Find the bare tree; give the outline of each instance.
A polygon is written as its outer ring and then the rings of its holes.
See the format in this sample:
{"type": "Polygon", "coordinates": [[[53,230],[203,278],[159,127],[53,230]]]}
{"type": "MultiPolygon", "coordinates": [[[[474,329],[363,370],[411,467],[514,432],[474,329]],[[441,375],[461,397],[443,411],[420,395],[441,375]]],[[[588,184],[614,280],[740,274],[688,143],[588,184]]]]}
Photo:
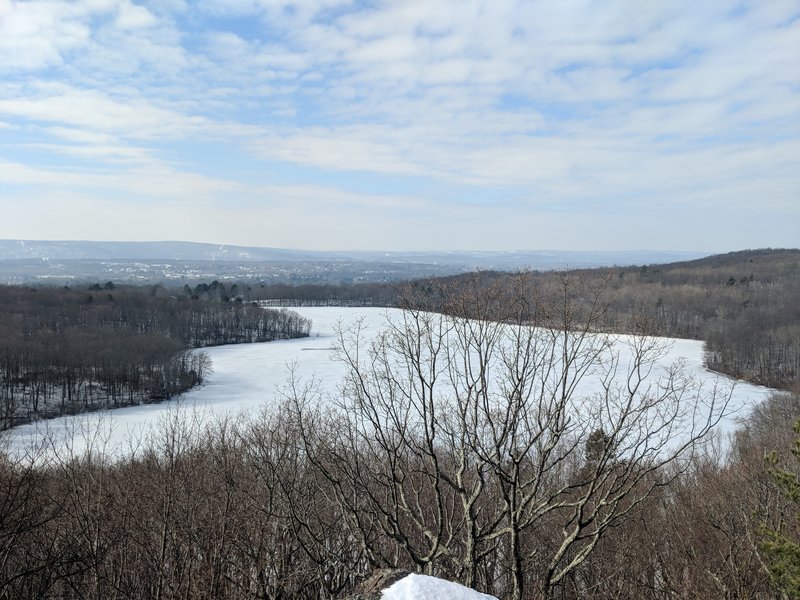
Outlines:
{"type": "Polygon", "coordinates": [[[663,371],[656,365],[666,352],[661,341],[641,334],[618,339],[601,333],[604,308],[602,285],[584,289],[587,284],[566,276],[555,278],[561,292],[557,302],[540,303],[523,283],[510,289],[479,286],[455,293],[445,288],[425,291],[436,300],[437,313],[406,309],[367,345],[362,328],[339,332],[338,356],[348,366],[348,376],[332,411],[311,411],[306,400],[296,402],[307,448],[373,562],[406,565],[431,573],[451,571],[466,583],[511,598],[552,597],[582,565],[609,530],[634,517],[645,500],[676,476],[721,417],[731,390],[699,388],[677,364],[663,371]],[[578,307],[572,302],[579,292],[593,300],[578,307]]]}

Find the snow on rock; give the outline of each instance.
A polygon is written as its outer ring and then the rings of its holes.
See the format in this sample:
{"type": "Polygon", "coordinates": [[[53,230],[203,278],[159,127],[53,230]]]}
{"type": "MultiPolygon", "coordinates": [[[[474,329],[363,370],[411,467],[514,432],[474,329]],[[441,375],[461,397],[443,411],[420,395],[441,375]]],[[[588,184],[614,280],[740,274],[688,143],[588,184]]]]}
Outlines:
{"type": "Polygon", "coordinates": [[[456,583],[430,576],[415,574],[409,574],[384,590],[381,596],[382,600],[497,600],[494,596],[490,596],[456,583]]]}

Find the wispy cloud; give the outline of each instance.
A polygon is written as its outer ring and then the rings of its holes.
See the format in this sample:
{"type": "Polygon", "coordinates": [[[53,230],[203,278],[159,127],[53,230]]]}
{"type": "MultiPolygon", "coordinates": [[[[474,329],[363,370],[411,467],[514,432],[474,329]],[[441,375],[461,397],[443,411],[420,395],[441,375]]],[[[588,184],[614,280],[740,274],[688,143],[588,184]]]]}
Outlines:
{"type": "MultiPolygon", "coordinates": [[[[606,228],[616,224],[647,230],[651,247],[710,249],[762,245],[797,245],[800,233],[800,151],[800,5],[795,1],[652,2],[567,0],[559,3],[506,0],[387,0],[366,4],[353,0],[154,0],[0,1],[0,180],[15,186],[14,194],[0,191],[0,204],[15,203],[20,186],[33,192],[56,184],[90,202],[146,202],[151,198],[202,199],[205,213],[241,219],[280,214],[282,220],[309,224],[307,209],[311,200],[340,229],[300,225],[290,246],[413,247],[642,247],[606,228]],[[372,235],[369,223],[436,232],[439,238],[420,234],[372,235]],[[728,213],[736,233],[715,234],[716,211],[728,213]],[[768,207],[769,215],[745,219],[756,202],[768,207]],[[705,227],[687,227],[687,219],[704,219],[705,227]],[[557,236],[539,227],[566,226],[557,236]],[[256,204],[258,213],[230,209],[256,204]]],[[[177,230],[171,237],[196,238],[200,219],[167,221],[170,211],[146,204],[177,230]]],[[[248,222],[230,226],[229,243],[262,243],[248,222]]]]}

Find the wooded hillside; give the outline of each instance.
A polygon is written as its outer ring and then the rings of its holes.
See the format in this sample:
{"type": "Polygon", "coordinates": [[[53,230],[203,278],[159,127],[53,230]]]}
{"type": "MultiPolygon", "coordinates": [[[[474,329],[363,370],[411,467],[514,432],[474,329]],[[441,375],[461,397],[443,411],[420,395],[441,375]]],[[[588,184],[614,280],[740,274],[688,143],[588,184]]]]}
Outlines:
{"type": "Polygon", "coordinates": [[[767,249],[736,252],[692,261],[660,265],[514,274],[495,272],[462,275],[416,283],[403,293],[406,302],[439,310],[458,310],[437,305],[442,289],[472,288],[478,286],[512,287],[523,285],[529,289],[532,300],[527,310],[543,311],[562,295],[564,284],[572,286],[581,297],[575,299],[575,309],[579,314],[588,312],[597,301],[605,306],[604,320],[597,325],[614,332],[645,332],[663,336],[704,340],[706,344],[708,367],[734,377],[777,388],[790,389],[800,376],[800,250],[775,250],[767,249]],[[589,286],[578,286],[577,281],[590,282],[589,286]]]}
{"type": "Polygon", "coordinates": [[[268,341],[309,335],[310,323],[295,312],[268,310],[230,298],[224,285],[215,282],[198,286],[197,293],[176,295],[159,286],[115,288],[112,283],[92,285],[89,290],[54,287],[22,287],[0,286],[0,430],[38,418],[167,399],[201,382],[210,367],[206,355],[193,349],[222,344],[268,341]]]}

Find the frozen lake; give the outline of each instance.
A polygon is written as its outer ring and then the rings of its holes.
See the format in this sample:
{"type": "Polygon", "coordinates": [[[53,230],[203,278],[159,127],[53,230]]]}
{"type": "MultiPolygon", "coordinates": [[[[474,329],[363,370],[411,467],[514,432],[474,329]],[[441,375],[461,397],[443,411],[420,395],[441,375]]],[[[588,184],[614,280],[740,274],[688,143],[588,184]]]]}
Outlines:
{"type": "MultiPolygon", "coordinates": [[[[336,341],[335,327],[339,322],[345,327],[364,317],[365,337],[374,336],[383,326],[387,315],[397,317],[400,311],[377,308],[305,307],[293,309],[313,321],[311,337],[301,339],[217,347],[204,349],[213,362],[213,372],[203,385],[171,401],[43,421],[19,427],[4,434],[15,452],[20,452],[49,434],[55,453],[82,452],[89,440],[104,447],[105,451],[114,454],[130,452],[142,438],[177,410],[186,411],[204,420],[220,416],[256,412],[276,403],[280,395],[279,390],[288,380],[290,365],[295,365],[296,373],[303,379],[316,378],[323,390],[334,391],[345,372],[343,365],[331,359],[331,350],[336,341]]],[[[690,340],[669,340],[670,350],[659,362],[665,368],[676,360],[682,360],[689,374],[702,381],[707,388],[728,379],[703,368],[703,343],[690,340]]],[[[772,390],[739,381],[734,390],[729,414],[719,427],[723,431],[734,430],[737,417],[745,413],[748,407],[763,400],[772,390]]],[[[582,386],[581,393],[591,393],[597,384],[588,379],[582,386]]]]}

